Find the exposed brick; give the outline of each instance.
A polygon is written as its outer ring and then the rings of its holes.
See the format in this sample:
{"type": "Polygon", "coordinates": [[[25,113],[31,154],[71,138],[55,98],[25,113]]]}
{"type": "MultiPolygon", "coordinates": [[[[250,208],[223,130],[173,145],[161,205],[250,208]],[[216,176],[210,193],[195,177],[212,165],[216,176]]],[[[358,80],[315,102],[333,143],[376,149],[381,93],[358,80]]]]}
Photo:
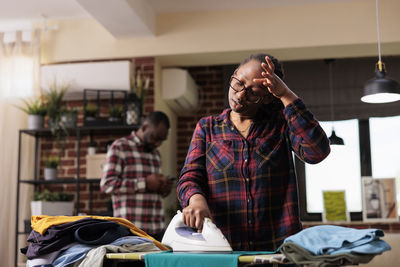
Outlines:
{"type": "MultiPolygon", "coordinates": [[[[64,153],[61,153],[61,165],[59,168],[59,177],[76,177],[77,138],[76,135],[70,135],[67,139],[64,153]]],[[[154,110],[154,63],[155,61],[153,57],[145,57],[133,59],[131,61],[135,67],[143,67],[144,74],[151,78],[150,86],[146,100],[143,109],[145,114],[154,110]]],[[[55,142],[54,137],[48,137],[44,138],[40,138],[40,147],[41,151],[40,160],[40,173],[43,177],[43,158],[52,155],[56,156],[60,153],[61,146],[55,142]]],[[[94,141],[97,143],[96,153],[106,153],[106,145],[109,141],[113,141],[120,137],[129,135],[130,134],[110,135],[101,135],[93,134],[94,141]]],[[[85,157],[87,153],[87,149],[90,139],[89,135],[82,135],[80,142],[80,176],[84,177],[86,170],[86,161],[85,157]]],[[[99,209],[105,210],[106,206],[104,199],[109,198],[109,195],[101,194],[97,185],[92,185],[93,200],[93,212],[99,209]]],[[[81,193],[79,207],[80,212],[88,212],[89,206],[89,184],[81,184],[79,189],[81,193]]],[[[83,100],[65,101],[66,106],[77,108],[78,112],[78,126],[84,126],[83,100]]],[[[109,99],[102,93],[101,108],[101,115],[108,118],[109,99]]],[[[58,184],[51,190],[68,191],[74,193],[76,192],[76,184],[68,184],[62,185],[58,184]]],[[[46,118],[45,124],[48,128],[48,118],[46,118]]],[[[190,127],[189,130],[194,131],[190,127]]],[[[120,103],[119,100],[115,103],[120,103]]],[[[207,70],[203,72],[208,73],[207,70]]]]}
{"type": "Polygon", "coordinates": [[[391,223],[390,226],[390,231],[393,232],[400,232],[400,223],[391,223]]]}
{"type": "Polygon", "coordinates": [[[75,164],[75,160],[61,160],[61,165],[63,168],[67,166],[74,166],[75,164]]]}

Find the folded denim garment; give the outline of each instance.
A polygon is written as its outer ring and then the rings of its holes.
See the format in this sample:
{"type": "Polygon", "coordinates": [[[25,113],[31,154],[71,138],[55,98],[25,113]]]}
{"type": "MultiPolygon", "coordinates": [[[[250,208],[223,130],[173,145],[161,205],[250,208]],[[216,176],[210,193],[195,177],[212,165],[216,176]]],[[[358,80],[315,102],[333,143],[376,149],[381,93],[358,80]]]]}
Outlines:
{"type": "MultiPolygon", "coordinates": [[[[53,263],[54,267],[59,267],[78,266],[84,259],[88,251],[97,247],[97,246],[92,245],[78,244],[74,246],[61,253],[53,263]]],[[[125,244],[130,244],[134,245],[139,244],[153,242],[153,241],[146,238],[135,236],[125,236],[127,237],[122,237],[114,241],[109,245],[121,246],[125,244]]]]}
{"type": "Polygon", "coordinates": [[[316,226],[305,229],[296,234],[289,237],[284,240],[284,243],[291,242],[306,249],[315,255],[333,255],[341,253],[347,253],[351,252],[367,254],[379,254],[392,248],[383,240],[379,238],[384,236],[383,231],[378,229],[359,229],[330,225],[319,225],[321,226],[316,226]]]}
{"type": "Polygon", "coordinates": [[[103,222],[94,222],[94,223],[82,226],[77,229],[74,234],[76,241],[83,244],[92,245],[101,245],[108,244],[121,237],[132,235],[128,228],[114,222],[106,221],[103,222]]]}

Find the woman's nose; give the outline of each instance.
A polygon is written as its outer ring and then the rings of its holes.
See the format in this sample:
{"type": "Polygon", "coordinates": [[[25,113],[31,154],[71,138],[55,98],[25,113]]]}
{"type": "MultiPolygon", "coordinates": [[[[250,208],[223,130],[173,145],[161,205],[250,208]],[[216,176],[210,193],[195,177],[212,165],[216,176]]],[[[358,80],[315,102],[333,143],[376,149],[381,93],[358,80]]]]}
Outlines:
{"type": "Polygon", "coordinates": [[[246,89],[243,90],[238,92],[237,91],[237,95],[238,99],[243,100],[247,99],[246,98],[246,89]]]}

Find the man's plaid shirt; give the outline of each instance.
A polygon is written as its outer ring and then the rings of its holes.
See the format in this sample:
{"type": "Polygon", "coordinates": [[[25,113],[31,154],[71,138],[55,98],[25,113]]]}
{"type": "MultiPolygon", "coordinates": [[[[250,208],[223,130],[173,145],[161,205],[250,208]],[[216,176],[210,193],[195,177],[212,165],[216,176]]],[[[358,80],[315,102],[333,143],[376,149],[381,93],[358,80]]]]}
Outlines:
{"type": "Polygon", "coordinates": [[[108,150],[106,163],[101,181],[101,191],[112,194],[114,217],[120,217],[125,218],[132,222],[136,226],[151,235],[161,232],[164,228],[164,213],[162,207],[162,199],[160,195],[146,192],[146,186],[145,177],[154,173],[161,173],[161,158],[159,153],[156,149],[150,152],[146,151],[140,140],[133,131],[130,136],[121,138],[115,141],[108,150]]]}
{"type": "Polygon", "coordinates": [[[233,125],[229,118],[230,108],[218,116],[210,116],[201,119],[196,126],[181,175],[177,185],[178,197],[182,206],[186,207],[191,196],[198,193],[203,194],[207,200],[212,215],[212,219],[225,235],[234,250],[250,250],[261,251],[277,249],[285,238],[301,230],[301,225],[298,212],[297,188],[295,170],[292,155],[292,151],[305,162],[312,163],[317,163],[324,159],[330,152],[329,140],[317,121],[307,109],[299,98],[283,110],[261,114],[256,121],[252,124],[247,138],[243,138],[233,125]]]}

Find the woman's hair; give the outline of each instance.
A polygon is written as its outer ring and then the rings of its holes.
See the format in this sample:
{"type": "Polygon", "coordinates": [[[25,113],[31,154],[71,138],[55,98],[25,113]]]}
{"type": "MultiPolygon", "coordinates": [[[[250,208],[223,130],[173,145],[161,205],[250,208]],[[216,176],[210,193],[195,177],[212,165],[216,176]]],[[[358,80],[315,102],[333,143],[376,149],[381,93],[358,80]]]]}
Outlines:
{"type": "MultiPolygon", "coordinates": [[[[274,72],[277,76],[283,80],[284,78],[284,72],[282,64],[274,57],[268,54],[258,53],[260,54],[253,54],[248,57],[241,62],[236,70],[240,68],[243,65],[253,60],[255,60],[261,63],[264,62],[266,65],[267,63],[264,57],[268,56],[271,60],[274,65],[274,72]]],[[[275,111],[282,110],[284,107],[282,103],[279,99],[274,97],[271,103],[266,104],[261,107],[262,112],[260,113],[267,112],[271,112],[275,111]]]]}
{"type": "Polygon", "coordinates": [[[259,53],[257,54],[253,54],[248,57],[241,62],[237,69],[239,68],[250,61],[255,60],[261,63],[264,62],[266,65],[267,63],[264,57],[268,56],[271,60],[275,67],[274,72],[277,76],[283,80],[284,78],[284,72],[282,64],[274,57],[268,54],[259,53]]]}

